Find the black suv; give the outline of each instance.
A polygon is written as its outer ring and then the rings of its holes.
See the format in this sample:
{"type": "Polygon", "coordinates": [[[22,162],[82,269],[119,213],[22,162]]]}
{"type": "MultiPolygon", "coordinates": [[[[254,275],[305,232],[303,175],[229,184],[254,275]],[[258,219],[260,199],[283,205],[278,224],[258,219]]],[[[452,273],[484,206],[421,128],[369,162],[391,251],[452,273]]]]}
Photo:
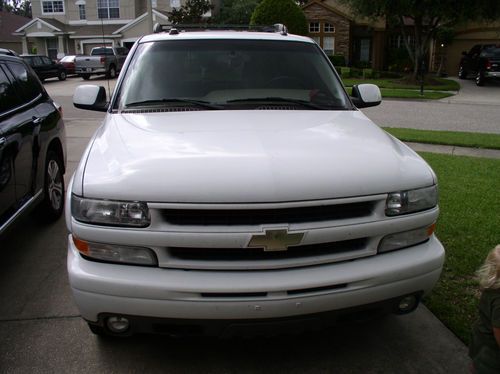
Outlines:
{"type": "Polygon", "coordinates": [[[62,81],[66,79],[67,75],[66,71],[63,65],[52,60],[49,57],[40,55],[20,55],[33,69],[41,80],[43,81],[48,78],[56,77],[62,81]]]}
{"type": "Polygon", "coordinates": [[[66,155],[65,130],[59,106],[53,102],[32,70],[22,59],[0,54],[0,235],[21,215],[37,204],[37,214],[45,221],[51,221],[60,217],[64,204],[64,179],[66,155]]]}
{"type": "Polygon", "coordinates": [[[462,57],[459,68],[459,78],[466,79],[470,74],[474,75],[477,86],[483,86],[486,81],[490,79],[500,79],[500,45],[487,44],[485,45],[476,45],[468,52],[462,52],[462,57]]]}

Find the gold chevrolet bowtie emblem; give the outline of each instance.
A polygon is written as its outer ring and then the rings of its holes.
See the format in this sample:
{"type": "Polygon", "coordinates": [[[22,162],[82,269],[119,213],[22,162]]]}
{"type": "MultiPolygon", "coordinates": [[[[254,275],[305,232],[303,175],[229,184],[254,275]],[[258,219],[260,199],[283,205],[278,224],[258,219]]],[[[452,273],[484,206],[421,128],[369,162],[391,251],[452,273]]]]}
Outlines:
{"type": "Polygon", "coordinates": [[[265,234],[259,234],[253,235],[247,247],[254,247],[263,248],[264,251],[286,251],[290,245],[291,246],[300,244],[303,238],[304,233],[296,233],[290,234],[287,229],[281,229],[277,230],[265,230],[265,234]]]}

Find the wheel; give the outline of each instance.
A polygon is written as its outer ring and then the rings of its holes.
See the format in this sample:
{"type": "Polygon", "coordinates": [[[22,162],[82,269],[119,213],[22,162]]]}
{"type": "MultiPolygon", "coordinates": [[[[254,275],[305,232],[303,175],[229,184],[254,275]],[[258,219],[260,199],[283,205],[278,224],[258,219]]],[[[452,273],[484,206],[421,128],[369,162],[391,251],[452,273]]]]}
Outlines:
{"type": "Polygon", "coordinates": [[[85,80],[89,80],[90,78],[90,74],[81,74],[80,76],[85,80]]]}
{"type": "Polygon", "coordinates": [[[66,80],[67,76],[65,71],[63,70],[62,69],[59,73],[58,78],[61,82],[62,81],[66,80]]]}
{"type": "Polygon", "coordinates": [[[107,75],[108,76],[106,77],[111,79],[116,77],[116,69],[114,65],[110,65],[107,75]]]}
{"type": "Polygon", "coordinates": [[[480,72],[478,72],[476,76],[476,85],[479,86],[483,86],[485,82],[485,79],[482,73],[480,72]]]}
{"type": "Polygon", "coordinates": [[[461,64],[459,68],[458,77],[461,79],[466,79],[467,77],[467,73],[463,66],[461,64]]]}
{"type": "Polygon", "coordinates": [[[45,222],[52,222],[58,219],[64,211],[64,192],[65,188],[64,184],[64,180],[62,172],[63,168],[61,159],[58,156],[54,151],[50,150],[48,153],[44,171],[44,185],[43,192],[44,198],[43,200],[37,209],[38,217],[45,222]]]}

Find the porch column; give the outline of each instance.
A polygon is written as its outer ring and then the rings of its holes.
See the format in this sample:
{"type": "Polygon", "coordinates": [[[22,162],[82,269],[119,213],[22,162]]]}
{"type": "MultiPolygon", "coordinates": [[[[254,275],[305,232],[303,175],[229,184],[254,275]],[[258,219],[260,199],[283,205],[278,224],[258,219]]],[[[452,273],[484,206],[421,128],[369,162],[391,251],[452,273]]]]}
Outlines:
{"type": "Polygon", "coordinates": [[[29,53],[28,48],[27,37],[23,37],[21,38],[22,40],[22,54],[27,54],[29,53]]]}
{"type": "Polygon", "coordinates": [[[59,35],[58,38],[58,45],[57,58],[59,59],[63,57],[64,57],[65,53],[64,52],[64,37],[61,35],[59,35]]]}

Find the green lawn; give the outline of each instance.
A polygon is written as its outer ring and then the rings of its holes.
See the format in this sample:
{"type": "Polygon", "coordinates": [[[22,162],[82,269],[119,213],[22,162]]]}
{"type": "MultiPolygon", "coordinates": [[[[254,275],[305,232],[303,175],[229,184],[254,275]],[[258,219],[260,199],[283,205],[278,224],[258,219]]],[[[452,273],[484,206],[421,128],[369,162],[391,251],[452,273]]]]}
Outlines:
{"type": "MultiPolygon", "coordinates": [[[[420,85],[411,84],[407,84],[404,80],[400,79],[374,79],[352,78],[341,79],[346,87],[352,87],[354,84],[369,83],[375,84],[381,88],[396,89],[420,89],[420,85]]],[[[441,84],[429,85],[424,85],[424,90],[451,91],[460,91],[460,84],[457,82],[449,79],[441,78],[432,78],[441,84]]]]}
{"type": "Polygon", "coordinates": [[[389,128],[385,127],[384,130],[388,132],[403,141],[435,144],[452,145],[468,147],[491,149],[500,149],[500,134],[475,133],[465,132],[443,131],[421,130],[401,128],[389,128]]]}
{"type": "MultiPolygon", "coordinates": [[[[398,98],[421,99],[441,99],[446,97],[453,96],[453,94],[446,92],[428,91],[424,91],[424,96],[421,96],[419,91],[412,89],[397,89],[381,88],[381,93],[383,98],[398,98]]],[[[351,95],[352,89],[351,87],[346,87],[348,94],[351,95]]]]}
{"type": "Polygon", "coordinates": [[[477,314],[477,306],[479,294],[476,280],[474,274],[492,248],[500,242],[499,232],[500,224],[500,205],[498,181],[500,181],[500,160],[464,157],[435,154],[421,153],[437,174],[439,182],[440,204],[441,212],[436,231],[446,250],[446,260],[444,270],[439,283],[425,301],[430,310],[462,340],[467,343],[470,335],[470,328],[477,314]]]}

